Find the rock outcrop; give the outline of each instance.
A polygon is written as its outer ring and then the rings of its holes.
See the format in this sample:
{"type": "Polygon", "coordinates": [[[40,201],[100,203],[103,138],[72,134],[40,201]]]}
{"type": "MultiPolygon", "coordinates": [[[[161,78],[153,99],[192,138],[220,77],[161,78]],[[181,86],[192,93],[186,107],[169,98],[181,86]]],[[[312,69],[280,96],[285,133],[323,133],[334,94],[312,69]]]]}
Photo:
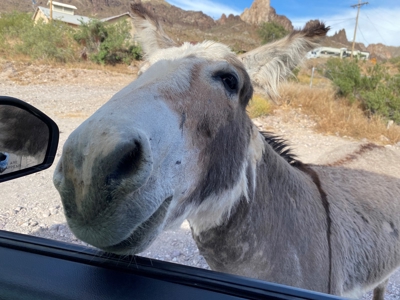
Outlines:
{"type": "Polygon", "coordinates": [[[157,2],[149,1],[142,1],[143,6],[154,14],[161,21],[168,26],[183,26],[195,28],[201,30],[209,29],[215,25],[215,21],[209,16],[200,11],[186,11],[162,1],[158,0],[157,2]]]}
{"type": "Polygon", "coordinates": [[[233,14],[229,14],[228,18],[225,14],[222,14],[220,19],[219,19],[215,22],[220,25],[223,25],[231,23],[238,23],[243,22],[240,17],[241,16],[234,16],[233,14]]]}
{"type": "Polygon", "coordinates": [[[371,44],[366,47],[367,51],[374,55],[375,56],[379,59],[386,60],[384,59],[389,59],[396,56],[400,56],[400,47],[394,47],[386,46],[381,43],[377,43],[379,44],[371,44]]]}
{"type": "Polygon", "coordinates": [[[291,21],[285,16],[276,14],[276,10],[272,7],[270,7],[269,20],[270,22],[274,22],[283,26],[286,30],[290,32],[294,29],[291,21]]]}
{"type": "Polygon", "coordinates": [[[250,8],[246,8],[240,17],[244,21],[251,24],[259,25],[264,22],[268,22],[269,20],[270,8],[271,8],[270,4],[270,0],[255,0],[252,4],[250,8]]]}
{"type": "Polygon", "coordinates": [[[246,8],[244,12],[241,14],[240,18],[247,23],[255,25],[259,25],[265,22],[275,22],[283,26],[286,30],[291,31],[293,30],[293,26],[291,22],[287,17],[280,15],[276,14],[276,10],[270,6],[270,0],[255,0],[250,8],[246,8]]]}
{"type": "Polygon", "coordinates": [[[340,43],[344,45],[347,45],[348,43],[348,41],[345,29],[341,29],[332,36],[331,39],[336,42],[340,43]]]}

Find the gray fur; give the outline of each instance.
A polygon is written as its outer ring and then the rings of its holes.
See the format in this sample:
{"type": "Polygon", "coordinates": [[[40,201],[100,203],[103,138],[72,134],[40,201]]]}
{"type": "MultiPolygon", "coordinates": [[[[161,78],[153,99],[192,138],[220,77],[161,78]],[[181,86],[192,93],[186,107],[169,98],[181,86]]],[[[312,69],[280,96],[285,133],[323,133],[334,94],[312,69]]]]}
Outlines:
{"type": "Polygon", "coordinates": [[[337,295],[347,295],[354,290],[365,291],[367,287],[376,288],[373,299],[383,299],[386,280],[400,264],[399,216],[400,210],[400,179],[360,170],[354,170],[341,167],[317,166],[309,166],[317,173],[330,206],[330,215],[332,222],[331,244],[332,248],[332,283],[328,285],[329,269],[328,242],[326,237],[327,225],[327,217],[320,198],[320,192],[310,176],[287,162],[267,144],[263,159],[257,167],[257,185],[254,198],[249,201],[242,199],[233,215],[223,225],[194,236],[201,253],[206,259],[212,269],[237,274],[337,295]]]}

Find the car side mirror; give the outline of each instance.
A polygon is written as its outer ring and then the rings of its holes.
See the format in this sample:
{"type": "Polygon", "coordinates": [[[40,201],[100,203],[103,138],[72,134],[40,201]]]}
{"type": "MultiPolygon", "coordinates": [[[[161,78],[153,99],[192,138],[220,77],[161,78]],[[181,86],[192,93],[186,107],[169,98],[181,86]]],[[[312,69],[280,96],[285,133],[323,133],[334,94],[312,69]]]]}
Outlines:
{"type": "Polygon", "coordinates": [[[0,182],[2,182],[24,176],[49,168],[53,163],[57,149],[59,137],[59,129],[55,122],[46,115],[31,105],[27,103],[12,97],[0,96],[0,182]]]}

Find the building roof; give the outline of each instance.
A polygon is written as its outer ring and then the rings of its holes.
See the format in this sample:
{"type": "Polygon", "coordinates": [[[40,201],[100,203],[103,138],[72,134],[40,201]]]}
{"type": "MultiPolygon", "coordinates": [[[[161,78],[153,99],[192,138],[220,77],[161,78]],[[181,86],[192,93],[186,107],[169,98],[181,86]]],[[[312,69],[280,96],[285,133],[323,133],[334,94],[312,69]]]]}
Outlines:
{"type": "Polygon", "coordinates": [[[105,18],[101,19],[101,21],[106,22],[111,21],[111,20],[119,18],[126,15],[127,16],[131,17],[132,19],[132,16],[130,12],[128,12],[118,15],[105,18]]]}
{"type": "MultiPolygon", "coordinates": [[[[56,20],[75,25],[81,25],[82,22],[87,23],[91,21],[93,19],[84,16],[76,15],[72,15],[59,12],[53,10],[52,15],[53,13],[53,19],[56,20]]],[[[44,7],[38,6],[35,12],[34,17],[36,16],[38,10],[42,11],[43,14],[48,18],[50,18],[50,9],[44,7]]]]}
{"type": "MultiPolygon", "coordinates": [[[[62,3],[54,1],[52,1],[53,6],[60,6],[72,9],[75,9],[76,11],[77,7],[75,7],[75,6],[62,3]]],[[[50,1],[48,1],[47,5],[51,4],[50,3],[50,1]]]]}

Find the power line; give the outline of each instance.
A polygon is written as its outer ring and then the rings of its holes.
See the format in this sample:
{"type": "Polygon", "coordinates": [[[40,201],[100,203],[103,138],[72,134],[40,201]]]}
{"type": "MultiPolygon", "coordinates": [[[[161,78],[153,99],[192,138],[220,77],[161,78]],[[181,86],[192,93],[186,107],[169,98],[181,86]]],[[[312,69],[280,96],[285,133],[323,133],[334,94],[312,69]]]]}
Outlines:
{"type": "MultiPolygon", "coordinates": [[[[398,32],[397,26],[398,28],[398,26],[386,20],[386,24],[388,24],[392,26],[393,27],[386,27],[385,25],[378,23],[376,23],[373,21],[374,19],[369,18],[368,14],[365,13],[365,16],[368,20],[370,22],[374,25],[381,28],[385,30],[391,31],[395,31],[398,32]],[[395,27],[396,29],[392,28],[395,27]]],[[[379,17],[379,22],[383,21],[385,19],[380,19],[379,17]]],[[[375,13],[374,11],[373,13],[375,13]]]]}
{"type": "Polygon", "coordinates": [[[346,18],[342,19],[328,19],[328,21],[344,21],[353,20],[353,18],[346,18]]]}
{"type": "MultiPolygon", "coordinates": [[[[390,21],[384,16],[382,16],[380,10],[374,10],[373,14],[377,14],[378,18],[380,22],[383,21],[387,24],[391,25],[392,26],[396,26],[395,24],[390,21]]],[[[379,25],[381,27],[387,29],[387,28],[383,27],[385,26],[379,25]]],[[[387,30],[391,30],[393,29],[389,29],[387,30]]]]}
{"type": "Polygon", "coordinates": [[[367,45],[368,43],[369,45],[369,43],[363,34],[362,30],[361,32],[361,28],[362,27],[358,26],[358,29],[361,34],[363,38],[367,45]]]}
{"type": "Polygon", "coordinates": [[[328,21],[330,26],[331,26],[339,24],[346,23],[353,20],[353,18],[346,18],[348,19],[337,20],[333,20],[327,19],[326,21],[328,24],[328,21]],[[329,23],[331,22],[333,22],[336,21],[338,21],[334,23],[329,23]]]}
{"type": "Polygon", "coordinates": [[[366,16],[373,26],[375,30],[379,35],[385,43],[387,46],[387,43],[383,37],[377,29],[375,25],[366,13],[365,14],[366,16]]]}

